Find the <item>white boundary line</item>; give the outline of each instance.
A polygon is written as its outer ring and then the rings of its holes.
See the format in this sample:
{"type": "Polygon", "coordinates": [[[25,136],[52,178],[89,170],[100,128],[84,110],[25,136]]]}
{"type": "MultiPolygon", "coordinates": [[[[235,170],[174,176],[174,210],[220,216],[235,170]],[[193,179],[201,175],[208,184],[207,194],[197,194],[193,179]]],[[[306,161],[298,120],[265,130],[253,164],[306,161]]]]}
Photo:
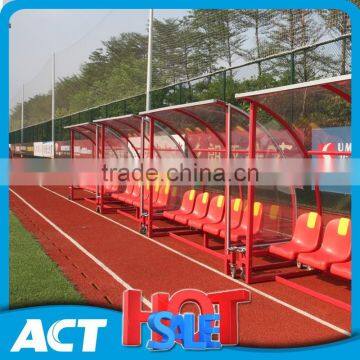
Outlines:
{"type": "MultiPolygon", "coordinates": [[[[22,197],[13,190],[11,189],[9,190],[33,211],[38,215],[57,231],[68,240],[84,254],[90,258],[93,261],[107,273],[117,282],[125,288],[129,290],[134,288],[132,287],[126,282],[122,279],[108,267],[80,244],[43,214],[29,203],[22,197]]],[[[142,300],[143,303],[151,309],[151,302],[143,297],[142,300]]]]}
{"type": "MultiPolygon", "coordinates": [[[[87,207],[72,200],[50,189],[43,186],[39,186],[49,192],[74,204],[111,222],[159,246],[166,249],[171,252],[176,254],[222,277],[252,291],[253,292],[266,298],[291,310],[320,324],[346,336],[351,336],[351,332],[348,331],[326,321],[318,317],[287,303],[286,302],[249,285],[232,278],[232,277],[227,275],[220,271],[209,266],[186,255],[172,248],[142,234],[106,216],[88,208],[87,207]]],[[[10,189],[10,190],[20,198],[14,191],[10,189]]],[[[26,200],[22,200],[27,204],[26,200]]],[[[28,207],[32,207],[30,203],[28,207]]],[[[39,215],[44,217],[44,215],[39,215]]]]}

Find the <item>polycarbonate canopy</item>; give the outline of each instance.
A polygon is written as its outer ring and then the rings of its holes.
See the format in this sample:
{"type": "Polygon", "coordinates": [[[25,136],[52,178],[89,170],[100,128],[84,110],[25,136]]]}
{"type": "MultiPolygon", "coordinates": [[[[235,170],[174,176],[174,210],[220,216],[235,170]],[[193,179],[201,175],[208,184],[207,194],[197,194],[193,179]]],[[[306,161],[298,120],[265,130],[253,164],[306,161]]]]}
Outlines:
{"type": "Polygon", "coordinates": [[[94,124],[100,124],[105,126],[105,133],[106,145],[105,153],[106,153],[105,157],[111,157],[111,152],[108,151],[109,147],[116,153],[116,157],[125,158],[129,156],[139,158],[140,156],[141,120],[142,121],[141,117],[133,114],[127,114],[129,115],[94,120],[94,124]]]}
{"type": "MultiPolygon", "coordinates": [[[[140,157],[141,147],[141,129],[143,118],[138,115],[129,114],[122,116],[95,120],[94,123],[105,125],[106,139],[114,139],[114,142],[119,140],[124,142],[127,144],[131,154],[135,157],[140,157]]],[[[182,152],[181,143],[174,135],[173,131],[166,129],[166,126],[156,122],[154,132],[154,151],[155,157],[160,158],[165,156],[169,153],[182,152]]],[[[150,138],[148,121],[144,121],[144,146],[145,158],[149,150],[149,140],[150,138]]]]}
{"type": "MultiPolygon", "coordinates": [[[[181,138],[185,145],[187,155],[199,158],[212,156],[221,157],[225,157],[226,129],[226,114],[230,111],[230,139],[232,154],[233,157],[246,156],[249,142],[249,118],[248,113],[232,105],[219,100],[209,100],[192,103],[156,109],[140,113],[140,115],[149,117],[156,121],[161,123],[181,138]]],[[[288,149],[288,154],[294,154],[302,156],[302,154],[296,146],[296,142],[288,131],[276,122],[274,130],[274,124],[269,124],[269,128],[263,125],[259,122],[257,125],[257,132],[256,136],[258,156],[284,156],[284,150],[288,149]]]]}
{"type": "MultiPolygon", "coordinates": [[[[350,120],[351,80],[351,74],[342,76],[307,82],[257,91],[242,93],[235,96],[237,100],[244,102],[251,102],[258,106],[257,122],[263,124],[265,128],[271,129],[271,123],[275,120],[281,124],[289,124],[291,129],[295,131],[292,137],[296,138],[301,151],[311,150],[312,146],[312,130],[318,128],[326,128],[344,126],[350,126],[350,120]]],[[[276,138],[276,132],[272,135],[276,138]]]]}
{"type": "Polygon", "coordinates": [[[127,115],[116,117],[107,118],[95,120],[92,122],[106,125],[107,128],[111,129],[116,132],[121,136],[125,138],[137,137],[140,136],[141,130],[141,117],[137,115],[131,114],[127,115]]]}
{"type": "Polygon", "coordinates": [[[63,128],[66,129],[72,130],[86,138],[95,144],[96,142],[96,130],[95,125],[89,122],[78,124],[66,126],[63,128]]]}

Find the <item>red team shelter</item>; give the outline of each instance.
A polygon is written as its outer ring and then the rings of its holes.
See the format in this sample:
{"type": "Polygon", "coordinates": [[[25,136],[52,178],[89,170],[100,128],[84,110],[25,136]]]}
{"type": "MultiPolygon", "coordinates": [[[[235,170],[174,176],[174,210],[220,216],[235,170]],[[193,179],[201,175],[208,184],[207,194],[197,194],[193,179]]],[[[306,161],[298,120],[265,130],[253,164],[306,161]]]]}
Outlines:
{"type": "MultiPolygon", "coordinates": [[[[328,191],[321,183],[301,186],[294,184],[279,187],[275,184],[259,185],[253,175],[247,182],[232,182],[228,171],[223,182],[214,183],[204,179],[193,179],[182,184],[173,180],[161,168],[160,177],[156,181],[118,180],[116,169],[104,182],[99,173],[99,167],[77,173],[77,181],[70,185],[70,198],[76,199],[76,189],[86,189],[89,195],[87,199],[102,213],[117,213],[137,221],[141,232],[152,238],[170,237],[223,261],[225,273],[242,279],[247,283],[276,281],[347,310],[351,307],[344,302],[298,284],[294,279],[321,272],[351,282],[351,225],[349,205],[337,210],[336,199],[349,196],[340,192],[328,191]]],[[[231,167],[242,160],[249,164],[258,159],[315,159],[320,158],[345,159],[351,156],[351,151],[339,151],[331,147],[320,150],[312,147],[312,130],[340,125],[350,126],[350,76],[341,76],[236,95],[237,106],[218,100],[208,100],[150,110],[139,114],[100,119],[87,123],[68,126],[70,133],[70,153],[72,158],[95,158],[99,164],[116,164],[131,168],[153,165],[205,162],[231,167]],[[80,154],[79,148],[84,146],[92,151],[87,154],[80,154]]]]}

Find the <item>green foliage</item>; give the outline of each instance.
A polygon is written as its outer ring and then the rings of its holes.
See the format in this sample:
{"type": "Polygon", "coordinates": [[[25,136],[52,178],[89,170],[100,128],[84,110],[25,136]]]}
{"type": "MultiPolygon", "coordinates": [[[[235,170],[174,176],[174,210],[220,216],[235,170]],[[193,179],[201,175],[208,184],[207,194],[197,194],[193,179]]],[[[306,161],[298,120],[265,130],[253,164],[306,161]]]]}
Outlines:
{"type": "MultiPolygon", "coordinates": [[[[190,10],[188,15],[181,18],[154,19],[153,75],[152,108],[206,99],[215,98],[233,102],[235,93],[265,88],[350,72],[350,41],[347,40],[317,48],[298,52],[292,57],[288,55],[280,55],[276,58],[263,60],[247,66],[227,69],[233,65],[265,57],[276,52],[291,50],[317,42],[328,30],[334,37],[348,32],[350,26],[345,14],[328,10],[317,13],[307,10],[274,11],[256,10],[243,11],[235,10],[190,10]],[[193,78],[203,74],[198,80],[193,78]],[[333,52],[340,49],[339,55],[333,52]],[[323,26],[318,25],[322,21],[323,26]]],[[[145,109],[145,95],[147,52],[147,35],[132,32],[124,33],[103,42],[101,47],[93,51],[78,73],[58,80],[55,87],[56,124],[56,138],[61,140],[65,135],[61,128],[66,124],[82,122],[105,117],[139,112],[145,109]],[[79,112],[79,114],[67,116],[79,112]]],[[[50,119],[51,101],[50,93],[33,97],[25,102],[24,111],[25,125],[36,124],[50,119]]],[[[11,116],[12,129],[19,129],[21,120],[21,107],[18,103],[12,110],[11,116]]],[[[38,139],[44,137],[33,134],[27,138],[38,139]]],[[[41,131],[36,128],[25,132],[41,131]]]]}
{"type": "Polygon", "coordinates": [[[12,214],[10,214],[10,304],[11,308],[15,308],[49,304],[80,304],[85,302],[82,296],[77,292],[73,286],[64,276],[58,267],[43,251],[36,239],[28,232],[24,228],[18,219],[12,214]]]}

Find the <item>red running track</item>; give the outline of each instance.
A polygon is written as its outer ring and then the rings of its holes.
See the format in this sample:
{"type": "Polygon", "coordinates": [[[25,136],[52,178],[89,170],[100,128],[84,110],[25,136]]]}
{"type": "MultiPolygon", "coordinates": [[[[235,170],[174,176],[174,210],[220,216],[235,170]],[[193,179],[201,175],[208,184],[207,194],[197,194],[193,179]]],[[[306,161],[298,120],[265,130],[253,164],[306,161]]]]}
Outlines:
{"type": "MultiPolygon", "coordinates": [[[[136,229],[136,225],[129,219],[122,218],[118,215],[101,215],[94,212],[91,204],[84,202],[72,202],[66,199],[66,189],[58,187],[49,189],[34,186],[12,188],[10,198],[11,208],[27,229],[37,237],[47,254],[58,263],[63,272],[86,298],[90,304],[117,308],[121,307],[122,291],[126,288],[135,288],[143,290],[146,304],[152,293],[159,291],[173,292],[185,288],[195,288],[205,291],[213,291],[245,287],[250,288],[252,295],[252,303],[239,306],[239,344],[243,346],[270,347],[301,346],[335,341],[348,337],[350,330],[350,314],[333,306],[294,291],[274,282],[249,286],[222,274],[221,263],[204,254],[200,254],[171,239],[149,239],[130,229],[136,229]]],[[[308,278],[309,283],[319,284],[322,280],[308,278]]]]}

